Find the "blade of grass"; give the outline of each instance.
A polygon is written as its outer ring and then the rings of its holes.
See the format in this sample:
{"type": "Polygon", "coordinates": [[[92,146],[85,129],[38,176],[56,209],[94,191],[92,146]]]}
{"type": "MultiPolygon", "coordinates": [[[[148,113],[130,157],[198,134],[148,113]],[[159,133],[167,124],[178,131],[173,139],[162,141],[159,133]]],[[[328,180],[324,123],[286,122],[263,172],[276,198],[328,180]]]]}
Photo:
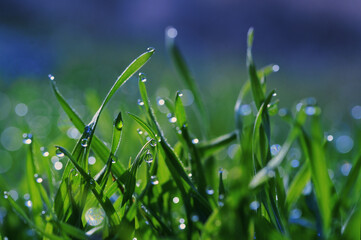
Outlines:
{"type": "Polygon", "coordinates": [[[188,67],[185,60],[180,51],[178,47],[175,43],[175,37],[170,37],[167,33],[169,29],[167,30],[166,31],[166,44],[176,69],[184,82],[186,86],[193,94],[198,111],[195,112],[199,114],[199,115],[201,123],[201,128],[202,126],[204,132],[207,129],[208,125],[208,119],[206,113],[205,108],[201,99],[199,90],[197,86],[193,77],[192,77],[188,67]]]}

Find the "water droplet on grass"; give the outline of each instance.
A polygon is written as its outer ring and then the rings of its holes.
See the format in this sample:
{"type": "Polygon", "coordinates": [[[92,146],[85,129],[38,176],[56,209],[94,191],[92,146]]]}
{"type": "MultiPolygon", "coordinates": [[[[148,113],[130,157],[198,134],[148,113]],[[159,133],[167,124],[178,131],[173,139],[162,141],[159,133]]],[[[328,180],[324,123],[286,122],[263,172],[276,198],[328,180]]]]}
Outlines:
{"type": "Polygon", "coordinates": [[[81,146],[83,147],[87,147],[88,145],[88,139],[87,138],[83,138],[81,141],[81,146]]]}
{"type": "Polygon", "coordinates": [[[96,162],[96,158],[94,156],[90,156],[88,159],[88,162],[90,165],[94,165],[96,162]]]}
{"type": "Polygon", "coordinates": [[[272,145],[270,149],[271,153],[272,156],[276,156],[279,152],[281,149],[281,145],[277,144],[273,144],[275,145],[272,145]]]}
{"type": "Polygon", "coordinates": [[[174,205],[175,204],[179,203],[179,198],[178,197],[174,197],[173,200],[174,205]]]}
{"type": "Polygon", "coordinates": [[[7,191],[4,191],[4,198],[7,199],[8,199],[9,195],[7,191]]]}
{"type": "Polygon", "coordinates": [[[148,47],[147,50],[149,52],[154,52],[156,50],[152,47],[148,47]]]}
{"type": "Polygon", "coordinates": [[[43,181],[44,180],[40,177],[36,179],[37,184],[38,183],[42,183],[43,181]]]}
{"type": "Polygon", "coordinates": [[[198,144],[199,143],[199,139],[195,138],[192,140],[193,145],[194,144],[198,144]]]}
{"type": "Polygon", "coordinates": [[[329,142],[333,141],[334,137],[332,135],[328,135],[326,138],[328,142],[329,140],[329,142]]]}
{"type": "Polygon", "coordinates": [[[23,136],[23,143],[26,144],[31,144],[32,142],[32,134],[28,133],[30,134],[24,133],[23,136]]]}
{"type": "Polygon", "coordinates": [[[159,184],[159,180],[158,180],[157,176],[153,175],[155,176],[151,176],[150,178],[151,182],[151,184],[155,185],[159,184]]]}
{"type": "Polygon", "coordinates": [[[279,65],[273,65],[272,68],[273,72],[278,72],[280,69],[279,65]]]}
{"type": "Polygon", "coordinates": [[[300,164],[298,160],[296,159],[295,159],[291,161],[291,165],[294,169],[295,168],[299,167],[299,163],[300,164]]]}
{"type": "Polygon", "coordinates": [[[250,203],[250,209],[255,211],[260,207],[260,203],[258,201],[254,201],[250,203]]]}
{"type": "Polygon", "coordinates": [[[140,99],[138,99],[138,105],[140,106],[144,106],[144,102],[140,99]]]}
{"type": "Polygon", "coordinates": [[[40,150],[42,152],[42,156],[44,157],[48,157],[49,155],[49,151],[48,153],[47,148],[43,147],[41,147],[40,150]]]}
{"type": "Polygon", "coordinates": [[[147,80],[146,75],[143,73],[139,73],[139,78],[144,84],[147,80]]]}
{"type": "Polygon", "coordinates": [[[347,162],[345,163],[341,166],[340,170],[342,174],[342,175],[347,176],[348,176],[351,170],[352,166],[350,163],[347,162]]]}
{"type": "Polygon", "coordinates": [[[48,74],[48,78],[52,81],[56,78],[51,74],[48,74]]]}
{"type": "Polygon", "coordinates": [[[25,207],[26,206],[29,208],[33,207],[32,206],[32,201],[31,200],[27,200],[25,203],[25,207]]]}
{"type": "Polygon", "coordinates": [[[146,154],[144,159],[147,164],[148,162],[149,166],[153,161],[153,156],[149,150],[148,150],[146,154]]]}
{"type": "Polygon", "coordinates": [[[58,148],[57,147],[56,152],[57,157],[61,158],[65,156],[63,152],[58,148]]]}
{"type": "Polygon", "coordinates": [[[59,171],[60,170],[63,168],[63,164],[62,163],[58,161],[59,162],[55,162],[54,164],[54,168],[59,171]]]}
{"type": "Polygon", "coordinates": [[[96,226],[100,225],[103,221],[105,217],[105,214],[103,209],[101,208],[89,208],[85,214],[85,219],[87,223],[91,226],[96,226]]]}
{"type": "Polygon", "coordinates": [[[161,98],[159,99],[158,99],[157,103],[159,106],[163,106],[165,104],[165,100],[161,98]]]}
{"type": "Polygon", "coordinates": [[[213,195],[214,194],[214,190],[210,187],[209,187],[206,189],[206,193],[209,195],[213,195]]]}

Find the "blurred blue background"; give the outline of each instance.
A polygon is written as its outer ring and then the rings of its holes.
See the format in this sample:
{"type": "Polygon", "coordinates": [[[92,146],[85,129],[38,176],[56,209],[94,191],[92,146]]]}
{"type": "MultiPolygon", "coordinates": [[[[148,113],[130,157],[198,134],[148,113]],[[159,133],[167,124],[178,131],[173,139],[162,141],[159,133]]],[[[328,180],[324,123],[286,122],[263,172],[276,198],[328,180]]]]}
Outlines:
{"type": "MultiPolygon", "coordinates": [[[[15,178],[14,171],[23,164],[14,160],[23,157],[21,138],[22,132],[31,132],[39,141],[39,147],[45,145],[50,149],[56,143],[62,142],[69,147],[73,144],[65,139],[76,139],[78,134],[61,110],[48,84],[48,73],[53,74],[62,92],[87,123],[98,105],[117,77],[134,58],[151,46],[156,49],[156,53],[142,70],[147,74],[152,101],[156,101],[157,97],[173,97],[176,90],[183,89],[164,46],[164,31],[170,25],[178,30],[177,41],[199,86],[209,112],[213,136],[217,136],[233,129],[233,109],[240,88],[247,78],[245,57],[247,32],[250,26],[255,27],[254,57],[258,67],[272,63],[280,65],[280,71],[269,78],[269,88],[276,88],[281,107],[289,107],[306,97],[317,97],[322,107],[331,132],[334,126],[341,126],[340,130],[349,134],[351,127],[344,122],[351,117],[351,109],[361,103],[360,59],[361,53],[361,2],[349,0],[295,1],[280,0],[266,1],[237,1],[233,0],[183,1],[156,0],[152,1],[122,1],[118,0],[98,1],[93,0],[61,1],[1,0],[0,5],[0,150],[10,161],[0,163],[0,173],[7,173],[15,178]]],[[[109,123],[120,107],[124,111],[136,111],[139,95],[136,81],[130,81],[121,91],[110,110],[102,118],[109,123]]],[[[111,124],[99,125],[99,136],[109,136],[111,124]]],[[[361,119],[361,106],[354,118],[361,119]]],[[[135,126],[128,130],[135,132],[135,126]]],[[[193,126],[196,135],[198,130],[193,126]]]]}

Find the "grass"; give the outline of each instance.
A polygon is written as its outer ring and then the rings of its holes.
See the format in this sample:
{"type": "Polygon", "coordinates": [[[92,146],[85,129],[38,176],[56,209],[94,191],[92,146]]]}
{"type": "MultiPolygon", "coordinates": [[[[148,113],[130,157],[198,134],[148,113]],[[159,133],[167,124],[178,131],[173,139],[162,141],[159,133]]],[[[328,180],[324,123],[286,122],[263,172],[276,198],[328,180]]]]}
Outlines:
{"type": "Polygon", "coordinates": [[[56,145],[56,153],[60,160],[54,163],[39,160],[34,149],[35,139],[31,134],[25,136],[24,141],[27,151],[25,176],[27,200],[17,199],[11,192],[5,179],[0,178],[0,188],[5,197],[1,199],[2,211],[9,212],[2,217],[0,239],[33,237],[39,239],[353,239],[360,239],[361,209],[359,192],[361,160],[360,152],[354,154],[351,168],[342,176],[335,174],[334,162],[342,159],[343,155],[334,149],[330,135],[325,135],[320,108],[314,99],[304,99],[293,110],[279,109],[275,90],[267,91],[267,78],[277,69],[277,65],[270,65],[258,70],[252,58],[253,28],[248,32],[247,65],[249,79],[245,81],[235,104],[235,130],[210,140],[212,129],[198,88],[174,39],[168,36],[167,45],[176,69],[196,101],[191,109],[184,106],[183,92],[177,92],[174,99],[163,98],[161,105],[167,109],[170,128],[157,121],[160,115],[149,99],[146,85],[151,82],[140,72],[138,84],[141,98],[139,104],[141,115],[119,111],[113,122],[111,144],[105,144],[96,133],[100,117],[110,100],[119,88],[149,60],[155,51],[151,47],[131,63],[118,78],[89,123],[85,123],[59,91],[54,79],[50,76],[51,87],[60,105],[74,126],[82,133],[72,150],[56,145]],[[275,126],[273,119],[281,119],[280,124],[289,125],[283,145],[274,144],[272,130],[275,126]],[[125,141],[132,136],[123,135],[123,131],[127,126],[124,116],[138,125],[138,143],[125,141]],[[137,145],[140,140],[141,146],[134,157],[118,150],[121,144],[137,145]],[[216,167],[220,153],[226,149],[232,153],[222,169],[216,167]],[[190,126],[201,126],[202,139],[195,139],[190,126]],[[99,161],[97,167],[88,164],[93,153],[99,161]],[[30,229],[23,228],[13,233],[14,226],[21,226],[20,218],[30,229]],[[190,110],[195,111],[197,118],[186,118],[190,110]],[[62,170],[61,178],[56,176],[54,168],[62,170]],[[169,134],[174,134],[176,140],[168,139],[169,134]],[[120,159],[130,159],[127,164],[120,159]],[[289,159],[294,163],[290,168],[289,159]]]}

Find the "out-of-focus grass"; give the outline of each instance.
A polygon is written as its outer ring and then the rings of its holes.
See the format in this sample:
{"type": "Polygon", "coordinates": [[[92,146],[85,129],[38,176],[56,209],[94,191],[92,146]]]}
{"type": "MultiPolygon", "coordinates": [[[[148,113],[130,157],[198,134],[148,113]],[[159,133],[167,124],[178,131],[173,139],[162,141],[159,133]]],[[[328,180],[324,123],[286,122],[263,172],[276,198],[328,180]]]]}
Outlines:
{"type": "MultiPolygon", "coordinates": [[[[2,119],[1,144],[5,149],[1,150],[0,172],[0,189],[4,197],[0,199],[0,238],[17,239],[33,238],[38,239],[209,239],[360,239],[360,227],[361,219],[358,190],[361,184],[359,174],[361,163],[357,146],[361,135],[356,124],[348,132],[335,130],[321,119],[323,110],[314,98],[308,98],[294,104],[280,102],[275,91],[266,89],[272,73],[278,71],[278,65],[273,64],[257,69],[252,55],[253,29],[248,34],[247,61],[248,79],[230,87],[220,83],[208,101],[203,100],[202,92],[207,86],[197,85],[175,41],[171,28],[166,30],[167,46],[177,72],[183,81],[180,85],[181,91],[175,91],[178,87],[161,88],[148,92],[148,87],[156,84],[153,78],[139,73],[138,82],[131,78],[129,90],[120,87],[149,60],[155,50],[149,49],[130,64],[117,80],[103,101],[98,91],[77,83],[78,87],[68,88],[49,75],[51,87],[18,82],[0,96],[4,107],[2,119]],[[137,84],[137,96],[132,96],[137,84]],[[53,104],[56,98],[60,105],[53,104]],[[118,96],[113,94],[120,88],[118,96]],[[28,133],[21,139],[22,132],[28,133]]],[[[352,117],[361,119],[361,106],[352,108],[352,117]]],[[[173,80],[164,69],[158,69],[168,81],[173,80]]]]}

